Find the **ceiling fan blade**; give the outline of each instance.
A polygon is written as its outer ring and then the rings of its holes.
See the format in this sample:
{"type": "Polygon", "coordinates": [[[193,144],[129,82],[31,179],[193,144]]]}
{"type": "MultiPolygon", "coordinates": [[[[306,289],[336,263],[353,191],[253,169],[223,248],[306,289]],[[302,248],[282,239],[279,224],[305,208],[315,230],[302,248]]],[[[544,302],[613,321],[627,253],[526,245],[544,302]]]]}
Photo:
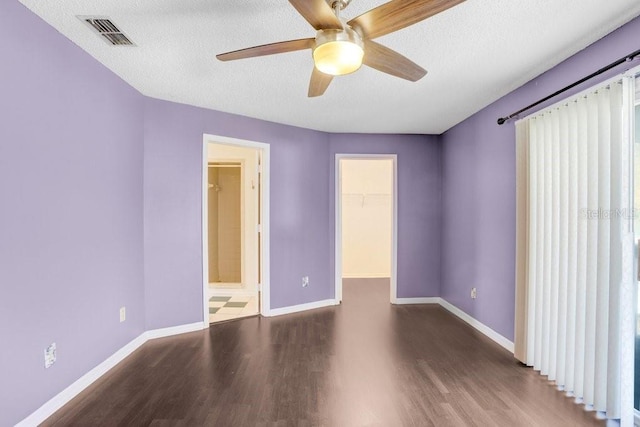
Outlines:
{"type": "Polygon", "coordinates": [[[329,5],[325,0],[289,0],[294,7],[316,30],[325,29],[342,29],[342,24],[329,5]]]}
{"type": "Polygon", "coordinates": [[[223,61],[227,61],[255,57],[276,54],[312,48],[315,44],[315,38],[308,38],[274,43],[257,46],[234,51],[216,55],[217,59],[223,61]]]}
{"type": "Polygon", "coordinates": [[[323,95],[333,78],[333,76],[321,72],[314,67],[311,77],[308,93],[308,97],[315,97],[323,95]]]}
{"type": "Polygon", "coordinates": [[[365,40],[365,52],[363,60],[364,64],[370,67],[385,73],[414,82],[420,79],[426,75],[427,71],[412,61],[393,50],[371,40],[365,40]]]}
{"type": "Polygon", "coordinates": [[[366,38],[373,39],[401,29],[414,24],[461,3],[466,0],[392,0],[353,19],[348,22],[349,25],[360,30],[366,38]]]}

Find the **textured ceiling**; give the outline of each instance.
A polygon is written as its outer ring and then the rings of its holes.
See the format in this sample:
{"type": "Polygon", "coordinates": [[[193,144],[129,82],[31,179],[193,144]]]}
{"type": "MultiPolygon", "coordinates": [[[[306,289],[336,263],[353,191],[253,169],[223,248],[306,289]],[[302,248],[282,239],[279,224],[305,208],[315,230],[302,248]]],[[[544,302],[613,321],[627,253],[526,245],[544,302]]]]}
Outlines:
{"type": "MultiPolygon", "coordinates": [[[[215,54],[261,44],[315,36],[315,31],[286,0],[19,0],[25,5],[145,95],[152,97],[328,132],[439,134],[640,14],[640,1],[633,0],[470,0],[422,22],[376,40],[406,56],[429,71],[426,77],[415,83],[392,77],[364,66],[354,74],[335,78],[323,97],[307,98],[308,85],[313,65],[310,50],[228,62],[217,61],[215,54]],[[76,15],[107,16],[132,39],[137,47],[114,47],[107,44],[79,19],[76,15]]],[[[382,0],[353,0],[343,14],[348,19],[386,2],[382,0]]]]}

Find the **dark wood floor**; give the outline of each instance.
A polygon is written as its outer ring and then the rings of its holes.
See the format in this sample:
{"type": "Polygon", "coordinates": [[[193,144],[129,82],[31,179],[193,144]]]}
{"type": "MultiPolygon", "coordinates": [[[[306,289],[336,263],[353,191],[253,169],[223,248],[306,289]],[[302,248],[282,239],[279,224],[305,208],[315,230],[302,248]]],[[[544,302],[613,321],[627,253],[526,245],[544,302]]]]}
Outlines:
{"type": "Polygon", "coordinates": [[[440,307],[427,305],[393,306],[389,304],[388,282],[349,280],[344,285],[344,300],[341,306],[273,318],[252,318],[214,325],[209,330],[150,341],[46,421],[45,426],[458,426],[601,426],[605,424],[558,391],[541,376],[516,362],[509,353],[440,307]]]}

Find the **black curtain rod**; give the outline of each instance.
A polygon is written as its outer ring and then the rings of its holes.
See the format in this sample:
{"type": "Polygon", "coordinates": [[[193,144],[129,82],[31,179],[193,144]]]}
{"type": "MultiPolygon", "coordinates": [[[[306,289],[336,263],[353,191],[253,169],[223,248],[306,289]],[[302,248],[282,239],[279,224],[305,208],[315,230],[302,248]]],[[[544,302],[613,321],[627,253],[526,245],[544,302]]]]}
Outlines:
{"type": "Polygon", "coordinates": [[[534,103],[511,114],[506,117],[500,118],[497,121],[498,125],[502,125],[509,120],[516,117],[521,113],[530,109],[546,101],[587,81],[619,65],[633,60],[640,55],[640,50],[636,50],[636,51],[618,60],[575,82],[561,89],[546,97],[539,100],[534,103]]]}

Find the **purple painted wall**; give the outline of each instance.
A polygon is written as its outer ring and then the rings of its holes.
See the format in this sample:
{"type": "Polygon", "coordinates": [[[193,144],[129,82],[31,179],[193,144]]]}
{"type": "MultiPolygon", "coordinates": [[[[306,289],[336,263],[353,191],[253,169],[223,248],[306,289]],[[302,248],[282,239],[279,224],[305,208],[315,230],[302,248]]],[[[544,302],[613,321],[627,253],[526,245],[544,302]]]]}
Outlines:
{"type": "Polygon", "coordinates": [[[271,307],[275,308],[332,298],[333,289],[328,284],[333,278],[330,270],[329,223],[328,134],[148,98],[145,110],[145,148],[144,187],[145,231],[144,235],[147,329],[151,329],[202,321],[202,283],[201,170],[204,133],[270,143],[271,166],[271,307]],[[311,284],[308,288],[301,288],[300,282],[302,275],[309,275],[311,284]]]}
{"type": "Polygon", "coordinates": [[[640,18],[446,132],[443,136],[327,134],[153,99],[146,99],[17,2],[0,2],[0,50],[2,54],[0,110],[0,338],[10,351],[0,352],[0,426],[18,422],[146,329],[153,329],[201,321],[201,161],[203,132],[271,144],[271,307],[275,308],[333,298],[334,200],[334,157],[336,153],[398,153],[399,172],[399,234],[398,297],[442,296],[508,338],[513,338],[514,212],[514,124],[498,127],[494,120],[637,48],[634,42],[640,38],[640,18]],[[54,340],[58,345],[59,363],[45,371],[42,350],[54,340]],[[118,323],[118,307],[127,306],[127,322],[118,323]],[[472,285],[478,287],[479,298],[473,302],[467,295],[472,285]],[[310,275],[311,286],[300,287],[300,277],[310,275]]]}
{"type": "Polygon", "coordinates": [[[398,253],[397,291],[399,298],[424,297],[435,297],[440,295],[441,235],[441,147],[438,136],[407,135],[331,134],[330,139],[330,191],[332,196],[330,200],[331,225],[332,271],[334,267],[333,249],[335,242],[334,236],[335,218],[334,211],[335,195],[335,154],[397,154],[398,170],[398,253]]]}
{"type": "Polygon", "coordinates": [[[142,221],[143,97],[120,79],[16,1],[2,1],[0,5],[0,88],[0,340],[5,348],[0,354],[0,426],[12,425],[27,416],[48,400],[144,331],[142,221]],[[52,342],[57,342],[58,362],[48,370],[43,367],[43,350],[52,342]],[[127,306],[127,322],[119,323],[119,306],[127,306]]]}
{"type": "Polygon", "coordinates": [[[401,297],[438,295],[440,269],[439,254],[440,192],[439,145],[436,137],[384,135],[332,135],[184,105],[148,99],[145,108],[145,166],[144,195],[145,217],[145,276],[146,328],[151,329],[202,321],[201,186],[202,138],[204,133],[269,143],[271,156],[271,308],[277,308],[334,298],[334,156],[335,152],[399,153],[400,176],[399,237],[399,293],[401,297]],[[301,276],[310,276],[310,287],[300,287],[301,276]]]}
{"type": "Polygon", "coordinates": [[[0,200],[0,282],[4,295],[0,302],[0,337],[13,351],[0,353],[3,383],[0,393],[0,425],[17,423],[143,331],[201,321],[201,161],[203,132],[263,142],[271,145],[271,308],[276,308],[333,298],[334,201],[333,170],[335,152],[398,153],[400,169],[400,237],[399,296],[437,296],[439,271],[437,244],[439,240],[439,148],[436,137],[408,136],[332,135],[143,97],[17,2],[0,3],[0,48],[5,66],[0,68],[2,125],[0,129],[0,200]],[[43,368],[43,348],[56,341],[59,360],[49,371],[43,368]],[[127,306],[127,322],[118,322],[118,307],[127,306]],[[300,287],[300,277],[310,275],[311,286],[300,287]]]}
{"type": "MultiPolygon", "coordinates": [[[[513,122],[499,127],[496,123],[497,118],[507,115],[638,49],[640,37],[640,18],[634,20],[525,85],[487,107],[442,135],[443,191],[443,228],[442,297],[509,339],[513,339],[514,324],[515,228],[515,130],[513,122]],[[478,298],[474,301],[468,297],[472,286],[478,287],[478,298]]],[[[571,91],[577,92],[640,63],[637,61],[624,65],[597,80],[593,80],[571,91]]],[[[546,105],[560,100],[556,99],[546,105]]]]}

